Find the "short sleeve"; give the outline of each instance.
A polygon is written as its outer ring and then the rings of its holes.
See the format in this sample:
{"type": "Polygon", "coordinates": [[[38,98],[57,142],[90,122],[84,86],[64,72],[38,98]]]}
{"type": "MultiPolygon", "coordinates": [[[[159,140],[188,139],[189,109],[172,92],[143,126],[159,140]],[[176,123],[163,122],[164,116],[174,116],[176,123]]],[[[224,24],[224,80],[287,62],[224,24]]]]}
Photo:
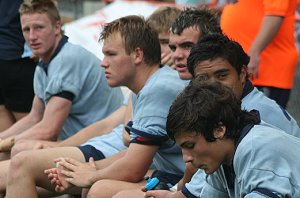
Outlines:
{"type": "Polygon", "coordinates": [[[263,2],[265,15],[285,16],[288,12],[290,1],[288,0],[264,0],[263,2]]]}

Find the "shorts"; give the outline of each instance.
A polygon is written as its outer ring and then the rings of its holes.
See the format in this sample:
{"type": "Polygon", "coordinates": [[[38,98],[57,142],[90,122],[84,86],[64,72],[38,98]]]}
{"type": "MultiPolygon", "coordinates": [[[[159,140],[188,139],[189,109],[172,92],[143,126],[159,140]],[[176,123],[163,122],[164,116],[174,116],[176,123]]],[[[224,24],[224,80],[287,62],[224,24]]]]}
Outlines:
{"type": "Polygon", "coordinates": [[[105,158],[104,154],[100,151],[98,150],[94,147],[90,145],[83,145],[85,146],[80,146],[78,147],[81,151],[83,154],[85,158],[86,162],[88,162],[90,157],[94,157],[92,158],[96,161],[100,160],[105,159],[105,158]]]}
{"type": "Polygon", "coordinates": [[[38,63],[28,57],[23,59],[13,60],[0,60],[0,105],[4,105],[9,111],[27,113],[25,112],[30,112],[34,96],[33,83],[34,72],[37,64],[38,63]]]}

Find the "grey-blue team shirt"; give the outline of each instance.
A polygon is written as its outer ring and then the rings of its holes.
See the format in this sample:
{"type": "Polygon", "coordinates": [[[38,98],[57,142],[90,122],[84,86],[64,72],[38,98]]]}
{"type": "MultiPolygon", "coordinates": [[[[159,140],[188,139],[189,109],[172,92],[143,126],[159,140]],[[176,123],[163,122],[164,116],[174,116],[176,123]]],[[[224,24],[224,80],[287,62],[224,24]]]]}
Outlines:
{"type": "Polygon", "coordinates": [[[169,109],[172,103],[180,92],[183,90],[187,83],[187,82],[180,79],[177,72],[169,67],[165,66],[156,71],[147,81],[144,87],[138,93],[133,95],[132,105],[133,104],[132,122],[128,127],[130,130],[131,145],[133,143],[149,145],[156,145],[160,147],[154,158],[153,163],[157,170],[172,174],[183,175],[185,165],[182,156],[181,149],[175,143],[175,142],[168,138],[166,130],[166,121],[169,109]]]}
{"type": "MultiPolygon", "coordinates": [[[[242,108],[249,111],[255,109],[259,111],[260,116],[261,120],[270,124],[284,131],[289,134],[299,138],[300,136],[300,130],[298,125],[294,118],[285,110],[281,107],[273,100],[268,98],[264,94],[254,87],[250,81],[247,81],[242,95],[242,102],[241,104],[242,108]]],[[[204,185],[206,176],[203,170],[199,169],[194,175],[189,183],[186,183],[182,191],[186,197],[191,198],[200,197],[203,185],[204,185]]]]}
{"type": "MultiPolygon", "coordinates": [[[[99,136],[96,137],[89,140],[80,146],[83,146],[88,145],[92,146],[99,151],[103,152],[102,153],[106,158],[122,151],[128,148],[124,145],[123,138],[123,133],[125,126],[124,124],[120,124],[120,125],[116,127],[110,132],[106,134],[99,136]]],[[[128,105],[129,99],[129,97],[131,97],[131,93],[130,96],[126,98],[124,100],[123,105],[128,105]]]]}
{"type": "Polygon", "coordinates": [[[300,197],[300,143],[300,139],[290,135],[262,121],[260,125],[255,125],[241,141],[238,145],[233,160],[233,166],[235,177],[232,178],[234,182],[230,182],[230,177],[226,176],[224,167],[220,168],[214,173],[208,177],[203,187],[200,197],[207,198],[215,197],[222,198],[237,198],[241,197],[250,198],[263,198],[267,197],[280,198],[288,197],[292,198],[296,198],[300,197]]]}
{"type": "Polygon", "coordinates": [[[69,43],[67,37],[64,36],[61,40],[53,56],[48,64],[41,62],[40,61],[34,75],[34,89],[35,95],[43,101],[46,106],[51,97],[63,92],[72,93],[72,105],[68,116],[64,123],[63,127],[58,138],[62,140],[71,136],[83,128],[109,115],[122,105],[123,95],[120,88],[110,88],[105,77],[104,69],[100,67],[100,61],[97,57],[80,46],[69,43]]]}

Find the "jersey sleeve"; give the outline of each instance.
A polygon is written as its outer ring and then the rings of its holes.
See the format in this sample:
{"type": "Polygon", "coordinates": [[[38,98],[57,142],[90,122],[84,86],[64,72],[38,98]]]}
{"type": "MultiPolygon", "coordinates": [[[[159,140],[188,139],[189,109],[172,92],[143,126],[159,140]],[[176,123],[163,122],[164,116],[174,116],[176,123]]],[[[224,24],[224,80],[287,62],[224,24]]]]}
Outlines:
{"type": "Polygon", "coordinates": [[[199,169],[198,170],[193,176],[190,182],[186,183],[182,191],[183,193],[187,198],[200,197],[201,192],[204,185],[206,181],[206,175],[203,170],[199,169]]]}
{"type": "Polygon", "coordinates": [[[288,13],[290,1],[286,0],[264,0],[263,2],[265,15],[281,16],[285,16],[288,13]]]}

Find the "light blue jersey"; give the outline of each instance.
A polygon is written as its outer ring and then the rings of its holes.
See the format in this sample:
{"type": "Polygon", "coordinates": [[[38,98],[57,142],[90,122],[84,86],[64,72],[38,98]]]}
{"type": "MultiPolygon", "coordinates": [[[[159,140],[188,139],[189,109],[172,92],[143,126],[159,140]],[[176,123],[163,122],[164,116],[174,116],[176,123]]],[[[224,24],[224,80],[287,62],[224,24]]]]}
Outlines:
{"type": "Polygon", "coordinates": [[[221,168],[213,174],[207,177],[207,179],[203,187],[200,197],[205,198],[217,197],[220,198],[237,198],[241,197],[250,198],[262,198],[269,197],[282,198],[287,197],[296,198],[300,197],[300,143],[300,139],[294,137],[272,126],[263,122],[259,125],[255,125],[242,140],[238,146],[234,155],[233,165],[235,176],[232,183],[227,175],[225,177],[225,169],[221,168]]]}
{"type": "Polygon", "coordinates": [[[106,158],[118,153],[128,148],[123,144],[123,136],[124,124],[121,124],[115,128],[110,132],[106,134],[99,136],[96,137],[89,140],[85,143],[80,146],[90,145],[102,152],[102,153],[105,157],[106,158]]]}
{"type": "MultiPolygon", "coordinates": [[[[241,108],[250,111],[255,109],[259,111],[261,120],[270,124],[284,131],[289,134],[299,138],[300,136],[300,129],[297,123],[292,116],[288,114],[288,112],[278,105],[275,101],[268,98],[263,93],[259,91],[252,85],[250,81],[247,81],[242,98],[241,108]]],[[[204,182],[206,175],[200,168],[194,175],[189,183],[185,184],[185,186],[182,191],[186,197],[191,198],[200,197],[200,195],[204,182]]]]}
{"type": "Polygon", "coordinates": [[[182,156],[180,147],[175,144],[175,142],[168,138],[166,130],[166,122],[169,109],[172,103],[180,92],[185,88],[187,82],[180,79],[178,74],[179,73],[169,67],[163,67],[154,73],[147,81],[145,85],[139,93],[133,96],[133,110],[132,125],[129,126],[131,134],[131,143],[154,145],[159,146],[159,150],[154,157],[153,163],[157,169],[157,170],[172,174],[183,175],[185,165],[182,156]]]}
{"type": "Polygon", "coordinates": [[[65,36],[61,41],[49,64],[42,63],[41,61],[36,69],[34,79],[34,87],[35,95],[44,101],[45,105],[49,102],[50,98],[55,95],[64,91],[71,92],[74,96],[69,115],[65,121],[61,132],[59,135],[59,139],[65,139],[71,136],[83,128],[109,115],[122,105],[123,97],[120,88],[110,88],[104,75],[104,71],[100,66],[100,60],[90,52],[79,46],[67,42],[67,38],[65,36]]]}
{"type": "MultiPolygon", "coordinates": [[[[123,133],[125,125],[124,124],[120,124],[120,125],[116,127],[110,132],[106,134],[99,136],[96,137],[89,140],[80,146],[83,146],[88,145],[92,146],[103,154],[106,158],[113,155],[118,153],[128,148],[124,145],[123,138],[123,133]]],[[[130,96],[124,99],[123,104],[124,106],[128,105],[130,96]]],[[[127,94],[130,95],[132,94],[127,94]]]]}

